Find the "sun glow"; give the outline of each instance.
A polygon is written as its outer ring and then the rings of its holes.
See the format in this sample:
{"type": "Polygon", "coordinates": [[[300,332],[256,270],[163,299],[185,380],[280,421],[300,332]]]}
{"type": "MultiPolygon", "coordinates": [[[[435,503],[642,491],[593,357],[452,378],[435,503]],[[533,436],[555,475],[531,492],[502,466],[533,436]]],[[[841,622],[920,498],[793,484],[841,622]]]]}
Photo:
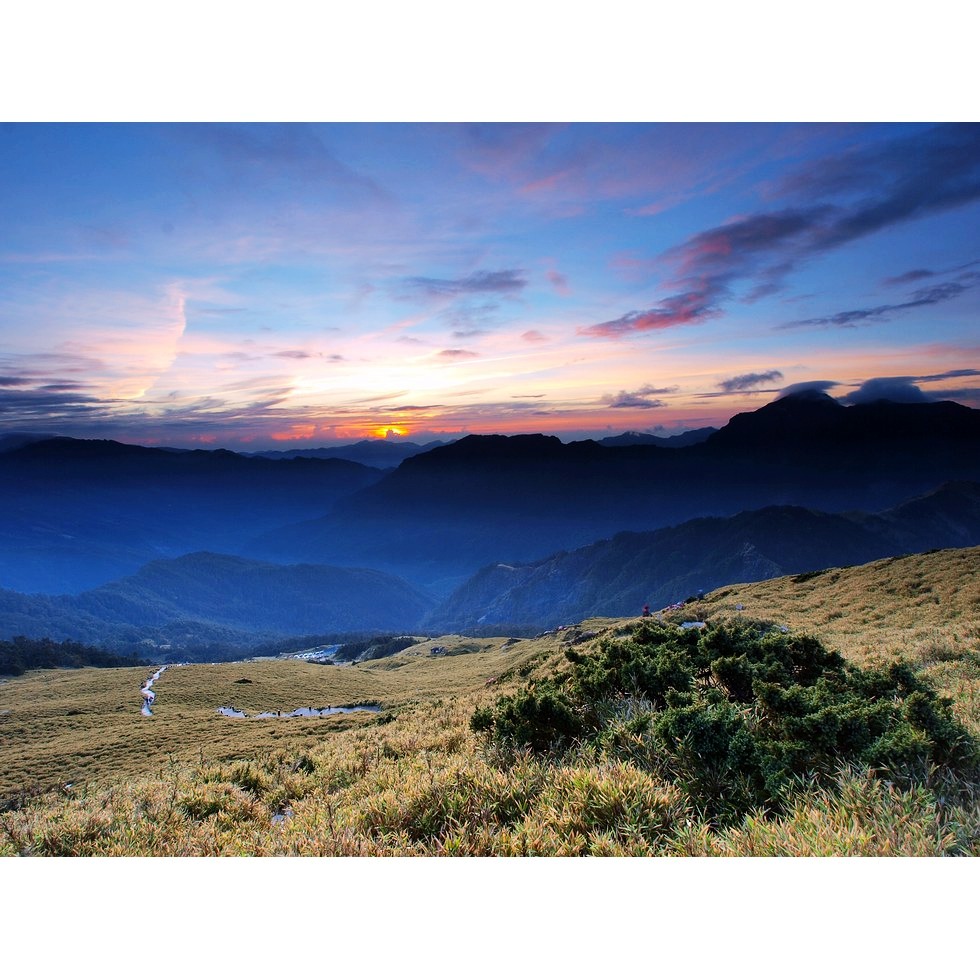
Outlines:
{"type": "Polygon", "coordinates": [[[382,425],[371,430],[372,437],[382,439],[389,438],[393,436],[402,437],[409,435],[409,431],[405,426],[387,425],[382,425]]]}

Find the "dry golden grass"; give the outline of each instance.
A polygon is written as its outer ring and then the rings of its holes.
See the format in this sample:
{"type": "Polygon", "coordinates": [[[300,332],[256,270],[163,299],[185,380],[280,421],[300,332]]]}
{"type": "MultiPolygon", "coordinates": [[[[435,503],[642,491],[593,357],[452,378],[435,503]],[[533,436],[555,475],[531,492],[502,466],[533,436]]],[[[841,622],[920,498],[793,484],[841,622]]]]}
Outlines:
{"type": "MultiPolygon", "coordinates": [[[[724,831],[705,824],[680,790],[630,762],[585,747],[556,758],[499,757],[467,726],[474,709],[565,662],[563,646],[626,630],[629,620],[592,620],[575,630],[531,640],[439,638],[379,661],[352,667],[324,667],[291,660],[173,667],[157,680],[154,718],[141,717],[138,691],[147,672],[128,670],[41,671],[0,685],[0,767],[7,796],[23,786],[76,784],[0,815],[0,854],[257,855],[939,855],[980,853],[980,786],[960,784],[952,794],[938,775],[934,785],[901,792],[864,772],[842,771],[835,792],[803,786],[790,811],[776,818],[759,813],[724,831]],[[380,702],[383,715],[343,715],[320,719],[239,720],[220,717],[215,708],[226,703],[250,712],[358,703],[380,702]],[[430,656],[435,645],[447,647],[447,655],[430,656]]],[[[966,549],[831,571],[797,582],[790,578],[721,589],[673,618],[720,618],[743,602],[746,616],[771,619],[810,632],[857,661],[905,654],[954,702],[961,718],[980,737],[980,549],[966,549]]]]}
{"type": "Polygon", "coordinates": [[[829,570],[813,575],[783,577],[763,582],[728,586],[715,591],[689,609],[706,617],[734,616],[736,604],[742,603],[746,617],[772,620],[814,633],[823,643],[859,663],[871,656],[900,654],[914,660],[928,654],[931,647],[972,646],[975,650],[980,639],[980,548],[966,548],[881,560],[867,565],[829,570]]]}
{"type": "Polygon", "coordinates": [[[446,637],[437,642],[448,649],[448,656],[428,657],[431,644],[419,645],[394,658],[351,666],[323,666],[296,660],[262,660],[248,663],[192,664],[169,667],[154,684],[155,700],[152,718],[141,715],[140,688],[151,671],[128,668],[36,671],[0,684],[0,799],[68,784],[116,782],[160,772],[174,760],[187,764],[200,758],[225,759],[264,755],[278,749],[303,753],[318,744],[325,734],[379,721],[372,713],[352,713],[321,718],[245,719],[226,718],[216,714],[219,706],[235,706],[248,714],[366,703],[380,704],[386,712],[485,687],[488,679],[555,646],[544,641],[528,641],[504,647],[505,639],[493,641],[446,637]]]}

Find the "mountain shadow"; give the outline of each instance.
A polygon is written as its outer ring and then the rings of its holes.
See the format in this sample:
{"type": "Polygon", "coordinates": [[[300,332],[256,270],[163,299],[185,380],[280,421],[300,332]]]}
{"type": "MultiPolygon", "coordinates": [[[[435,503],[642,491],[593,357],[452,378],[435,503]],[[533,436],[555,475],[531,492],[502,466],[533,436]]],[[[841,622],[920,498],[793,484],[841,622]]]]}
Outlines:
{"type": "Polygon", "coordinates": [[[435,631],[462,631],[486,628],[491,624],[546,628],[595,616],[637,616],[645,603],[657,609],[724,584],[761,580],[833,566],[852,565],[911,552],[980,544],[980,483],[946,485],[935,492],[879,514],[828,514],[797,507],[771,507],[726,518],[699,518],[674,527],[646,533],[625,532],[587,547],[528,564],[493,564],[482,569],[434,610],[425,625],[435,631]]]}
{"type": "Polygon", "coordinates": [[[385,569],[442,593],[489,562],[525,563],[625,531],[648,531],[704,516],[727,517],[768,506],[796,506],[834,513],[850,510],[880,511],[951,480],[980,481],[980,412],[951,402],[908,405],[889,402],[844,407],[826,395],[792,395],[732,419],[729,424],[696,444],[672,448],[656,445],[605,446],[590,440],[565,444],[549,436],[471,436],[411,458],[376,483],[341,500],[328,515],[262,536],[252,544],[250,554],[274,560],[356,563],[385,569]]]}
{"type": "Polygon", "coordinates": [[[0,454],[0,587],[26,592],[64,593],[80,591],[131,573],[150,560],[202,550],[238,553],[242,544],[256,534],[282,524],[322,515],[341,497],[381,479],[382,471],[343,460],[296,459],[276,461],[250,458],[222,450],[179,451],[127,445],[112,441],[57,438],[37,441],[0,454]]]}
{"type": "Polygon", "coordinates": [[[77,595],[61,596],[24,595],[0,589],[0,621],[3,635],[73,639],[114,649],[147,642],[178,647],[212,642],[253,644],[260,639],[305,634],[393,632],[415,629],[434,604],[431,599],[402,580],[375,570],[303,565],[278,566],[227,555],[196,553],[176,559],[151,562],[132,576],[77,595]]]}

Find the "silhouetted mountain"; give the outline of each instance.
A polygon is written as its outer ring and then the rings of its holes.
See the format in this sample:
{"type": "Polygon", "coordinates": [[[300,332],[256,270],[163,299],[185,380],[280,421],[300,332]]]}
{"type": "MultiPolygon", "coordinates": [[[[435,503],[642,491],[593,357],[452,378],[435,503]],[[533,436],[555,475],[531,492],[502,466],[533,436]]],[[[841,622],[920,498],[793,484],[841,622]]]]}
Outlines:
{"type": "Polygon", "coordinates": [[[56,438],[54,434],[44,434],[21,432],[9,432],[0,437],[0,453],[8,452],[34,442],[56,438]]]}
{"type": "Polygon", "coordinates": [[[382,469],[397,467],[405,459],[444,445],[444,441],[437,440],[422,444],[411,442],[380,439],[378,440],[364,440],[351,444],[333,447],[324,447],[308,449],[294,449],[279,451],[265,451],[247,454],[270,459],[291,459],[301,457],[327,459],[343,459],[382,469]]]}
{"type": "Polygon", "coordinates": [[[77,591],[130,573],[150,560],[203,549],[237,552],[242,543],[263,530],[325,513],[337,499],[381,478],[381,471],[343,460],[296,459],[279,461],[253,459],[225,451],[188,451],[155,449],[112,442],[57,438],[34,442],[0,454],[0,586],[25,591],[58,592],[77,591]]]}
{"type": "Polygon", "coordinates": [[[470,436],[411,459],[373,485],[338,502],[333,511],[321,519],[282,529],[255,542],[255,555],[273,559],[363,564],[386,569],[437,590],[491,562],[521,563],[577,547],[624,530],[653,530],[704,515],[727,516],[776,504],[837,512],[855,509],[876,512],[951,480],[980,480],[980,412],[954,403],[901,404],[886,402],[845,407],[824,395],[793,395],[739,416],[701,443],[671,450],[655,444],[611,447],[588,441],[565,444],[549,436],[470,436]]]}
{"type": "Polygon", "coordinates": [[[655,445],[668,448],[679,448],[704,442],[707,438],[718,430],[713,427],[706,427],[686,431],[677,435],[666,437],[662,437],[640,432],[630,431],[614,437],[606,437],[598,440],[599,444],[606,447],[618,447],[640,445],[655,445]]]}
{"type": "Polygon", "coordinates": [[[726,518],[701,518],[673,527],[645,533],[623,533],[590,546],[524,565],[498,563],[482,569],[434,611],[425,625],[434,631],[460,631],[495,623],[530,625],[545,628],[590,617],[637,615],[645,602],[656,609],[723,584],[753,581],[833,566],[857,564],[909,552],[980,544],[980,484],[956,484],[878,515],[832,515],[796,507],[771,507],[726,518]]]}
{"type": "Polygon", "coordinates": [[[116,647],[151,640],[157,644],[203,643],[209,639],[254,643],[263,637],[305,634],[401,631],[415,627],[432,606],[432,600],[402,580],[374,570],[305,565],[278,566],[225,555],[198,553],[176,559],[151,562],[132,576],[74,596],[30,596],[0,589],[0,636],[69,638],[116,647]]]}

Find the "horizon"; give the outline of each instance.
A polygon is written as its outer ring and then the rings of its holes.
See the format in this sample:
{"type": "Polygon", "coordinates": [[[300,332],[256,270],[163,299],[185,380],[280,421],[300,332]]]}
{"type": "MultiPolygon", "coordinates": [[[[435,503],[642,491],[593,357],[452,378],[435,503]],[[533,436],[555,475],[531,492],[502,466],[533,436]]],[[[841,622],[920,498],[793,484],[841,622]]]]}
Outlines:
{"type": "MultiPolygon", "coordinates": [[[[430,443],[448,444],[471,436],[491,436],[518,437],[539,436],[556,438],[564,444],[586,441],[599,441],[605,438],[627,435],[668,437],[684,434],[704,427],[692,427],[667,433],[636,429],[587,433],[561,433],[530,429],[505,433],[489,430],[481,432],[463,432],[449,436],[444,433],[420,432],[416,438],[390,430],[386,435],[368,435],[362,438],[339,440],[325,440],[319,443],[285,446],[279,441],[266,446],[233,447],[217,444],[201,445],[193,440],[184,444],[139,443],[110,437],[96,437],[76,436],[60,432],[32,432],[25,430],[0,430],[0,441],[24,438],[25,444],[52,439],[75,439],[83,441],[109,441],[152,448],[182,451],[204,450],[227,451],[245,455],[257,455],[272,452],[299,453],[346,447],[362,443],[390,443],[394,445],[417,445],[423,448],[430,443]]],[[[876,396],[859,399],[834,397],[817,387],[803,386],[794,391],[783,392],[770,401],[752,407],[747,411],[752,412],[788,397],[804,397],[811,395],[828,399],[846,408],[858,404],[885,402],[893,404],[921,404],[946,401],[968,408],[972,407],[954,399],[930,399],[918,388],[914,395],[898,390],[893,393],[899,397],[876,396]]],[[[723,429],[735,415],[710,428],[723,429]]]]}
{"type": "Polygon", "coordinates": [[[386,435],[421,443],[473,434],[542,432],[569,441],[636,431],[665,436],[725,422],[789,392],[814,388],[847,404],[884,397],[900,401],[952,400],[980,408],[976,287],[980,280],[980,126],[973,124],[846,123],[344,124],[9,123],[0,127],[0,200],[7,219],[0,254],[0,410],[7,430],[54,430],[65,436],[180,447],[257,451],[338,445],[386,435]]]}

